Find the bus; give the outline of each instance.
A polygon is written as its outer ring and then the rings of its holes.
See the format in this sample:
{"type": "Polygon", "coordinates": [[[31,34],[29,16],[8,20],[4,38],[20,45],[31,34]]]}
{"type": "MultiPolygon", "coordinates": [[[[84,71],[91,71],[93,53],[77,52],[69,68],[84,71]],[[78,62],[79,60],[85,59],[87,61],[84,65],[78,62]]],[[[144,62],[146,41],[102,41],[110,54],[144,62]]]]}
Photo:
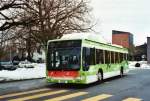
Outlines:
{"type": "Polygon", "coordinates": [[[128,49],[121,46],[115,45],[108,43],[99,35],[87,33],[76,33],[72,34],[67,34],[62,37],[63,38],[48,41],[47,50],[46,61],[46,78],[48,82],[53,83],[70,83],[83,84],[87,84],[92,83],[97,81],[101,81],[104,79],[119,75],[122,77],[123,75],[129,71],[128,66],[128,49]]]}

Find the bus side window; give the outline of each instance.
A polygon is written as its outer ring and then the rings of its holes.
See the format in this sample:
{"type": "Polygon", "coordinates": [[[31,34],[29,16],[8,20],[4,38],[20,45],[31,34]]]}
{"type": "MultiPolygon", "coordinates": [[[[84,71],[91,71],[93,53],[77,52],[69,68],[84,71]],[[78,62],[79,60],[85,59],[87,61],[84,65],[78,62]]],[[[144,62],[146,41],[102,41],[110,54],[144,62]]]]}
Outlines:
{"type": "Polygon", "coordinates": [[[114,53],[115,52],[111,51],[111,63],[115,63],[115,58],[114,53]]]}
{"type": "Polygon", "coordinates": [[[103,64],[104,62],[104,55],[103,50],[97,49],[96,50],[96,64],[103,64]]]}
{"type": "Polygon", "coordinates": [[[129,58],[129,55],[127,53],[126,55],[126,60],[130,59],[129,58]]]}
{"type": "Polygon", "coordinates": [[[103,50],[103,62],[105,65],[105,50],[103,50]]]}
{"type": "Polygon", "coordinates": [[[115,63],[119,63],[119,59],[118,54],[120,53],[116,52],[115,53],[115,63]]]}
{"type": "Polygon", "coordinates": [[[110,64],[110,51],[105,51],[105,62],[106,64],[110,64]]]}
{"type": "Polygon", "coordinates": [[[124,60],[127,60],[126,56],[128,55],[125,53],[124,54],[124,60]]]}
{"type": "Polygon", "coordinates": [[[96,64],[99,64],[100,62],[100,50],[98,49],[96,49],[96,64]]]}
{"type": "Polygon", "coordinates": [[[118,62],[119,64],[121,60],[120,59],[120,53],[118,51],[118,62]]]}
{"type": "Polygon", "coordinates": [[[105,51],[105,62],[107,65],[108,61],[108,51],[105,51]]]}
{"type": "Polygon", "coordinates": [[[123,60],[123,53],[120,53],[120,62],[124,61],[123,60]]]}
{"type": "Polygon", "coordinates": [[[113,57],[114,65],[116,63],[115,59],[116,57],[115,56],[115,52],[113,52],[113,57]]]}
{"type": "Polygon", "coordinates": [[[83,47],[83,55],[82,59],[83,57],[82,61],[83,65],[83,69],[84,71],[88,71],[90,63],[90,48],[83,47]]]}
{"type": "Polygon", "coordinates": [[[103,50],[100,50],[100,60],[103,65],[104,63],[104,54],[103,50]]]}
{"type": "Polygon", "coordinates": [[[95,63],[95,48],[90,48],[90,65],[95,65],[96,61],[95,63]]]}

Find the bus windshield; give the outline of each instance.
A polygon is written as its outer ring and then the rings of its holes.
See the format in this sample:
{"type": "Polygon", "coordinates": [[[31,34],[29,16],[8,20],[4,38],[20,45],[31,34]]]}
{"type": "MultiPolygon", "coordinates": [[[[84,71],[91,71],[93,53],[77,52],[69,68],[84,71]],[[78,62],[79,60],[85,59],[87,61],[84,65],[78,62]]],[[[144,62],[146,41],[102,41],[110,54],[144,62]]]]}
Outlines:
{"type": "Polygon", "coordinates": [[[80,69],[80,65],[81,47],[69,47],[59,48],[54,45],[56,47],[53,47],[49,46],[47,60],[48,65],[47,69],[50,70],[78,70],[80,69]]]}

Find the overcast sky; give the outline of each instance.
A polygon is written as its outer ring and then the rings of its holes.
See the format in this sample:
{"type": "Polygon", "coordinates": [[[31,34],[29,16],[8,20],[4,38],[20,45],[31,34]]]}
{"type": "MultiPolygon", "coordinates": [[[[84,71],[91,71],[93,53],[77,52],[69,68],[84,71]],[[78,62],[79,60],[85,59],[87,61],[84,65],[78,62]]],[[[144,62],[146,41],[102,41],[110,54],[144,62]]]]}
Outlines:
{"type": "Polygon", "coordinates": [[[126,31],[129,32],[133,33],[134,37],[134,44],[136,45],[140,45],[147,41],[145,37],[150,36],[150,0],[91,0],[91,4],[93,8],[93,15],[96,21],[97,21],[97,25],[95,29],[97,32],[101,33],[104,38],[108,41],[108,39],[111,43],[111,36],[112,30],[126,31]]]}

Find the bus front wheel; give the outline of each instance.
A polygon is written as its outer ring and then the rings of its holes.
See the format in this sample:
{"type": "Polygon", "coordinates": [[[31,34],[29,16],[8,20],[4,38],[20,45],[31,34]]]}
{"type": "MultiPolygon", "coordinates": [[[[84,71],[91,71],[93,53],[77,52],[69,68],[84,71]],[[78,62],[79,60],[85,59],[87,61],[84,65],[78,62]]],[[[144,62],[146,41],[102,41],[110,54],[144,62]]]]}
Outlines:
{"type": "Polygon", "coordinates": [[[101,70],[99,70],[97,74],[98,79],[99,83],[101,81],[103,81],[103,71],[101,70]]]}

